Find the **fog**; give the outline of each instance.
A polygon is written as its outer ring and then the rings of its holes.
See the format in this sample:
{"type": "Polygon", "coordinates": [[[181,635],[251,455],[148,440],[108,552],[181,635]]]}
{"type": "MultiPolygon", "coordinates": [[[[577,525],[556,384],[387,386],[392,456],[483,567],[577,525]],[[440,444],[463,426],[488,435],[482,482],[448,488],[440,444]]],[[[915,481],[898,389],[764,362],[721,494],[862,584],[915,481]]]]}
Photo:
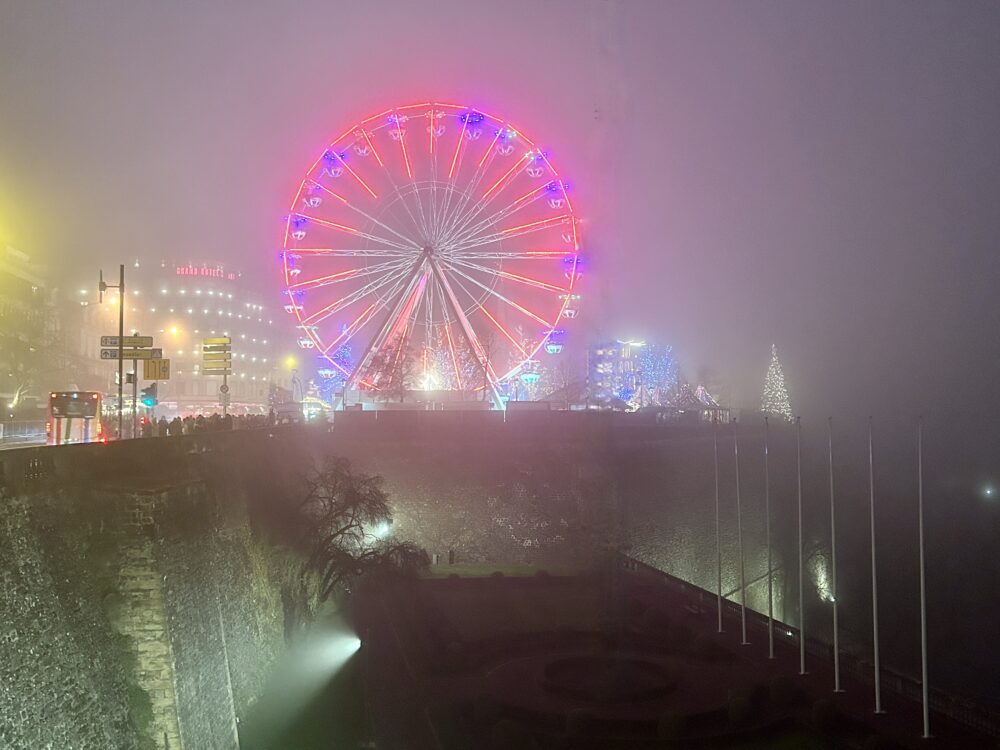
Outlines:
{"type": "Polygon", "coordinates": [[[423,99],[454,100],[502,113],[549,147],[574,189],[585,232],[584,316],[573,324],[567,346],[577,355],[596,337],[639,337],[672,343],[689,378],[711,371],[724,385],[723,399],[743,407],[757,406],[771,342],[779,344],[794,408],[816,424],[830,412],[855,423],[869,414],[907,426],[922,411],[940,442],[946,430],[977,431],[996,413],[998,234],[1000,71],[1000,7],[993,3],[682,3],[629,1],[387,2],[23,2],[4,0],[0,13],[0,238],[46,260],[64,285],[96,278],[96,268],[136,258],[213,257],[239,266],[277,301],[281,219],[304,171],[335,132],[381,108],[423,99]]]}

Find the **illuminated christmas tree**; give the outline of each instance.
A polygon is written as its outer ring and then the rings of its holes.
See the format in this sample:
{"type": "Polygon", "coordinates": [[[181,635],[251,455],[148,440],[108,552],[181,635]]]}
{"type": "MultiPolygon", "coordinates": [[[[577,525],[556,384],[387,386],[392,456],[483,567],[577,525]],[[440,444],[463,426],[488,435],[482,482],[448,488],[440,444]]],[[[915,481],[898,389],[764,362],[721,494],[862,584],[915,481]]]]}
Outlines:
{"type": "Polygon", "coordinates": [[[762,403],[762,411],[767,415],[774,415],[791,422],[794,417],[785,383],[783,370],[776,350],[776,346],[772,344],[771,359],[765,379],[762,403]]]}

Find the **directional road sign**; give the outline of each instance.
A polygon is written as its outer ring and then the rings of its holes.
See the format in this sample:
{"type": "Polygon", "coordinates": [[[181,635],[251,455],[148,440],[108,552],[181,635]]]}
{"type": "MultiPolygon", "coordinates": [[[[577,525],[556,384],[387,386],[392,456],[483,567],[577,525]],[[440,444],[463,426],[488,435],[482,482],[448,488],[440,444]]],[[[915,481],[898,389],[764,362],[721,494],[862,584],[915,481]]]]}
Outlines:
{"type": "Polygon", "coordinates": [[[144,361],[144,379],[149,380],[170,380],[170,359],[160,359],[151,359],[144,361]]]}
{"type": "MultiPolygon", "coordinates": [[[[153,337],[149,336],[127,336],[123,338],[122,344],[124,347],[145,348],[153,346],[153,337]]],[[[112,347],[117,348],[119,344],[119,336],[101,336],[101,347],[112,347]]]]}
{"type": "Polygon", "coordinates": [[[223,345],[227,345],[231,344],[231,337],[216,337],[212,338],[207,338],[203,339],[203,346],[223,345]]]}
{"type": "MultiPolygon", "coordinates": [[[[162,359],[162,348],[157,348],[153,349],[122,349],[122,360],[140,359],[144,360],[155,359],[162,359]]],[[[118,360],[119,349],[116,348],[112,349],[101,349],[101,360],[118,360]]]]}
{"type": "Polygon", "coordinates": [[[203,358],[205,362],[220,361],[227,361],[231,360],[231,353],[227,352],[203,352],[203,358]]]}

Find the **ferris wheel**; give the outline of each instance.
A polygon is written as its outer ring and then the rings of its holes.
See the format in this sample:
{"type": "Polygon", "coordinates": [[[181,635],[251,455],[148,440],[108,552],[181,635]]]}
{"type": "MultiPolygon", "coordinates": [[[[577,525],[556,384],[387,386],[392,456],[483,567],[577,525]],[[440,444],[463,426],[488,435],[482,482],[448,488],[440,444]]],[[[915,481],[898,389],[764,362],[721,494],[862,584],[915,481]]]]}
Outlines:
{"type": "Polygon", "coordinates": [[[286,311],[294,315],[300,330],[298,344],[320,356],[322,376],[338,379],[345,388],[390,393],[406,389],[484,391],[499,409],[512,382],[537,382],[542,360],[562,352],[565,322],[577,316],[579,296],[576,290],[582,272],[580,228],[568,190],[545,150],[508,120],[462,105],[429,102],[392,108],[363,120],[332,141],[308,170],[296,193],[286,221],[282,265],[286,311]]]}

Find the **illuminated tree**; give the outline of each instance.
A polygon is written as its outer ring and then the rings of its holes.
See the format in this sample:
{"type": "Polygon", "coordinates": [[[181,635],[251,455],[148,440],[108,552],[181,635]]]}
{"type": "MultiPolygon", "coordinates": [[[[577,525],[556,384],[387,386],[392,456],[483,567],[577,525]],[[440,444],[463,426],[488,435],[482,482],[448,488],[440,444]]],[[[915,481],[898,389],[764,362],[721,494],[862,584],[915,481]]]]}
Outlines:
{"type": "Polygon", "coordinates": [[[771,352],[771,360],[766,374],[762,402],[762,410],[765,414],[777,416],[787,421],[792,421],[794,417],[785,383],[783,371],[777,352],[776,346],[772,343],[771,352]]]}

